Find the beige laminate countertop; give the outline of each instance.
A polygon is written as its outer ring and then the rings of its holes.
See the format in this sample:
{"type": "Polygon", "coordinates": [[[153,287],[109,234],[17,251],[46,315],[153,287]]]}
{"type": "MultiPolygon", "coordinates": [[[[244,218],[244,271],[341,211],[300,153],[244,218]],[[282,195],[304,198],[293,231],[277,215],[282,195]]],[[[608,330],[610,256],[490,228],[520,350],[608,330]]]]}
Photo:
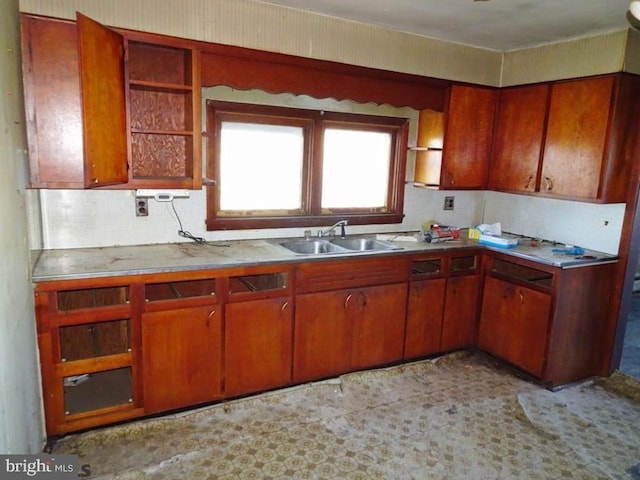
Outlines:
{"type": "MultiPolygon", "coordinates": [[[[516,248],[505,249],[481,245],[475,240],[458,240],[431,244],[423,241],[386,241],[399,248],[395,250],[306,255],[292,253],[276,243],[287,239],[273,240],[241,240],[209,242],[204,244],[190,243],[180,243],[65,249],[40,250],[31,252],[34,262],[32,276],[34,282],[54,281],[142,274],[161,273],[262,265],[342,258],[439,252],[461,249],[480,248],[499,252],[561,268],[572,268],[617,261],[617,256],[586,250],[583,257],[552,252],[553,249],[565,247],[551,242],[539,242],[537,246],[531,246],[531,242],[523,239],[516,248]]],[[[376,237],[374,235],[351,235],[358,236],[376,237]]]]}

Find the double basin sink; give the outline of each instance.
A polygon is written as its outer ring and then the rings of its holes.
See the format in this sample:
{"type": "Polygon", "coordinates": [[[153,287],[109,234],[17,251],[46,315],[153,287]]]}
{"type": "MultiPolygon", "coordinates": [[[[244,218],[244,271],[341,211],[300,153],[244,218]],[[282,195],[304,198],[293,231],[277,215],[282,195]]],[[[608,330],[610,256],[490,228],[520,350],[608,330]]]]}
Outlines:
{"type": "Polygon", "coordinates": [[[383,241],[365,237],[336,237],[334,238],[315,238],[280,241],[277,244],[293,253],[311,255],[363,252],[397,250],[401,250],[403,247],[398,247],[383,241]]]}

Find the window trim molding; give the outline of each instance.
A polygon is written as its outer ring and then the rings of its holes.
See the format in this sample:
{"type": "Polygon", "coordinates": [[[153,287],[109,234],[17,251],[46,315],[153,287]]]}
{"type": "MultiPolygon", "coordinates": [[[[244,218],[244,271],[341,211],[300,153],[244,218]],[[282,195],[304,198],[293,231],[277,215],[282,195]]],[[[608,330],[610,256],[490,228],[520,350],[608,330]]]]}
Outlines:
{"type": "Polygon", "coordinates": [[[207,212],[206,225],[207,231],[270,228],[310,227],[323,226],[346,218],[353,225],[401,223],[404,217],[403,209],[406,161],[409,125],[408,118],[333,112],[212,100],[207,100],[206,105],[207,126],[205,135],[207,142],[207,177],[214,180],[206,188],[207,212]],[[252,216],[242,215],[219,215],[219,192],[217,182],[219,178],[219,146],[216,140],[221,121],[225,119],[241,119],[246,115],[249,122],[258,123],[256,116],[290,119],[284,123],[305,125],[305,139],[301,206],[302,210],[300,214],[252,216]],[[392,131],[392,154],[387,191],[387,212],[379,212],[366,209],[334,209],[327,213],[321,213],[320,206],[322,165],[320,160],[322,145],[321,138],[324,124],[338,126],[342,124],[354,127],[377,127],[382,131],[392,131]]]}

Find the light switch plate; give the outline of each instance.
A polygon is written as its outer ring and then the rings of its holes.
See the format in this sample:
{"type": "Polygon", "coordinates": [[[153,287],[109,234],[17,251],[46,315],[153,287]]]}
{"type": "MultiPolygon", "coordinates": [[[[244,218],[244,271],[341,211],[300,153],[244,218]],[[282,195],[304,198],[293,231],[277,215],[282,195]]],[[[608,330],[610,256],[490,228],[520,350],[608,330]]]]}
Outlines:
{"type": "Polygon", "coordinates": [[[448,196],[444,197],[444,203],[443,210],[454,210],[454,201],[455,197],[453,196],[448,196]]]}

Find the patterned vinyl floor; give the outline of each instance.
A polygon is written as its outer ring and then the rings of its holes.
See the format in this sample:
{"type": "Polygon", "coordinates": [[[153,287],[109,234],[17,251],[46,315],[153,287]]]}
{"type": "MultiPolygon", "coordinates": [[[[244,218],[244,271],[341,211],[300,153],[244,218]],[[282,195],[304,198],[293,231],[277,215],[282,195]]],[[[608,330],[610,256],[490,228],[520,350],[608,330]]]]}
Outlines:
{"type": "Polygon", "coordinates": [[[401,366],[346,375],[338,379],[301,386],[166,417],[141,421],[64,437],[54,445],[54,453],[79,453],[82,464],[90,464],[91,478],[110,479],[458,479],[488,480],[493,479],[611,479],[640,480],[640,383],[621,374],[552,392],[523,380],[481,355],[461,353],[401,366]]]}

